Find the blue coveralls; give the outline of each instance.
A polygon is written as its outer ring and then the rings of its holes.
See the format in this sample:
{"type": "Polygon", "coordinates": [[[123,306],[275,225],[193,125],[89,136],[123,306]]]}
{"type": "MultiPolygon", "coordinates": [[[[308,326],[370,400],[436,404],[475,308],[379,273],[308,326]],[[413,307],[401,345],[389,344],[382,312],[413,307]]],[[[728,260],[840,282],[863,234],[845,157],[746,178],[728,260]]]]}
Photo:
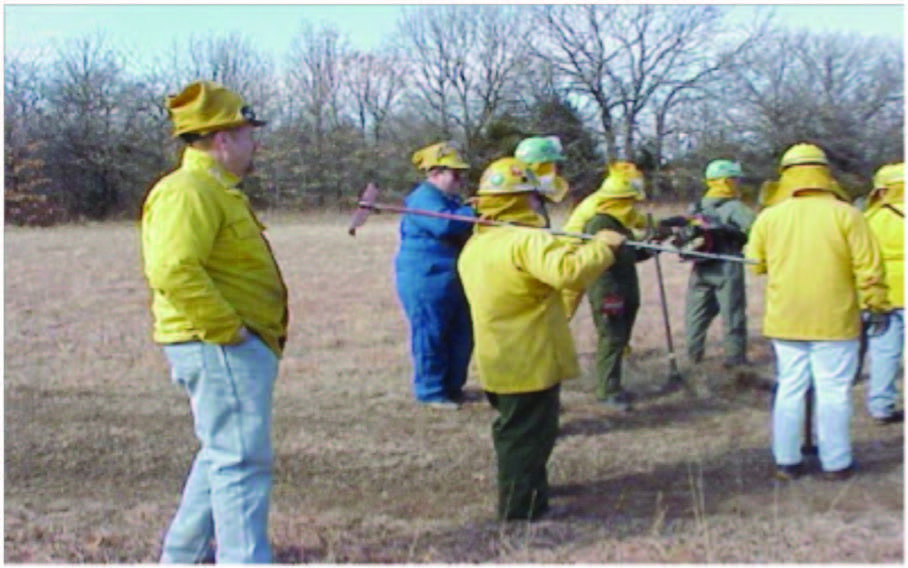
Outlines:
{"type": "MultiPolygon", "coordinates": [[[[472,223],[405,213],[400,225],[400,247],[395,260],[395,272],[397,292],[410,326],[411,336],[411,353],[414,367],[413,392],[418,401],[425,402],[455,400],[460,397],[466,380],[473,344],[472,327],[469,308],[456,268],[456,261],[462,247],[472,230],[472,223]]],[[[406,208],[473,216],[474,212],[456,196],[448,195],[429,182],[422,182],[405,199],[406,208]]]]}

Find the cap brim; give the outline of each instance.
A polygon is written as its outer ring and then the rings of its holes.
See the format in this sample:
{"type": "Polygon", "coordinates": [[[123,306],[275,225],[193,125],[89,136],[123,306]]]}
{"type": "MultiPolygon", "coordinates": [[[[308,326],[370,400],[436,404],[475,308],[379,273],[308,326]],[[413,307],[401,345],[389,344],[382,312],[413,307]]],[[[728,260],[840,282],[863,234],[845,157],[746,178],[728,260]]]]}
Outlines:
{"type": "Polygon", "coordinates": [[[246,122],[249,124],[255,127],[261,127],[267,125],[267,121],[257,120],[251,120],[246,122]]]}

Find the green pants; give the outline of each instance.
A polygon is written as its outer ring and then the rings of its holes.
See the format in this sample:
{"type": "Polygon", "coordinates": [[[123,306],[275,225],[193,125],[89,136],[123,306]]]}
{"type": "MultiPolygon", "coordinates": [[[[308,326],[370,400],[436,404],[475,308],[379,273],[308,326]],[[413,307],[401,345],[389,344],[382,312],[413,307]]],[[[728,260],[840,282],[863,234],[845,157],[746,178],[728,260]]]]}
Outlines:
{"type": "Polygon", "coordinates": [[[560,403],[560,384],[544,391],[516,394],[500,394],[485,392],[489,402],[499,413],[492,426],[492,438],[497,458],[498,474],[498,517],[503,520],[532,520],[540,516],[548,509],[549,489],[547,474],[547,463],[554,447],[558,431],[558,419],[560,403]]]}
{"type": "Polygon", "coordinates": [[[729,262],[720,262],[715,264],[695,266],[691,272],[687,292],[685,322],[687,351],[690,362],[700,362],[704,356],[706,335],[710,324],[717,314],[722,313],[724,332],[724,347],[726,359],[743,359],[746,353],[747,343],[746,292],[743,265],[729,262]]]}
{"type": "Polygon", "coordinates": [[[593,306],[592,313],[598,336],[596,355],[596,385],[595,392],[597,399],[604,400],[621,393],[622,363],[625,351],[630,342],[633,327],[639,307],[635,305],[625,306],[623,314],[607,316],[601,313],[597,306],[590,302],[593,306]]]}

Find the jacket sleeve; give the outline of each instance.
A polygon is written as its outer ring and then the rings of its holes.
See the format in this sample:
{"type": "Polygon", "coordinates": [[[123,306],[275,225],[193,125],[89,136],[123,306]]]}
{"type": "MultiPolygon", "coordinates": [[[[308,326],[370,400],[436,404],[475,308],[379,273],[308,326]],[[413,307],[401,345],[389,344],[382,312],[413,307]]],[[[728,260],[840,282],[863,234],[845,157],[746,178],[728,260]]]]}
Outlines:
{"type": "MultiPolygon", "coordinates": [[[[471,206],[461,204],[455,199],[447,200],[437,192],[422,186],[412,192],[406,201],[408,208],[472,217],[476,216],[471,206]]],[[[439,239],[465,235],[472,230],[473,224],[469,222],[445,219],[413,214],[407,214],[408,221],[415,227],[439,239]]]]}
{"type": "Polygon", "coordinates": [[[734,226],[745,234],[749,234],[756,219],[756,215],[753,210],[742,202],[737,202],[731,212],[729,220],[734,226]]]}
{"type": "Polygon", "coordinates": [[[157,197],[145,213],[143,223],[144,239],[144,270],[150,286],[158,292],[200,332],[204,341],[223,344],[232,342],[243,325],[235,310],[220,294],[206,270],[205,265],[223,221],[223,215],[216,203],[201,192],[181,188],[177,190],[166,191],[157,197]]]}
{"type": "Polygon", "coordinates": [[[886,282],[885,270],[880,246],[870,229],[862,214],[854,208],[848,208],[847,237],[852,259],[856,285],[861,309],[879,312],[889,311],[891,307],[888,301],[888,286],[886,282]]]}
{"type": "Polygon", "coordinates": [[[750,229],[749,239],[747,244],[744,249],[746,259],[757,261],[757,264],[750,266],[754,273],[759,274],[764,274],[767,272],[765,243],[765,217],[761,214],[755,220],[750,229]]]}
{"type": "Polygon", "coordinates": [[[569,288],[575,290],[583,290],[605,270],[614,263],[615,257],[608,245],[597,239],[581,242],[574,239],[553,236],[539,231],[528,230],[524,245],[519,251],[518,266],[539,280],[558,290],[569,288]]]}
{"type": "Polygon", "coordinates": [[[595,192],[588,196],[575,207],[570,214],[568,219],[563,226],[563,230],[567,232],[572,232],[579,233],[583,231],[586,224],[595,212],[599,198],[595,192]]]}

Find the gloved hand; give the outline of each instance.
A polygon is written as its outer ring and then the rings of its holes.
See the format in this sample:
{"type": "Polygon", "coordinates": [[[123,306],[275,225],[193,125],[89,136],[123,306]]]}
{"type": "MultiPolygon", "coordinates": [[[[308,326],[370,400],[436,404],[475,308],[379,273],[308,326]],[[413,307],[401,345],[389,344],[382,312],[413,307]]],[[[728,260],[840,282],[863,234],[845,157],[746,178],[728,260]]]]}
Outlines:
{"type": "Polygon", "coordinates": [[[671,227],[660,223],[654,229],[647,239],[648,242],[658,243],[670,239],[674,233],[671,227]]]}
{"type": "Polygon", "coordinates": [[[678,248],[682,248],[690,250],[689,244],[693,241],[703,236],[703,231],[702,227],[695,225],[688,225],[684,227],[677,229],[673,232],[672,245],[678,248]]]}
{"type": "Polygon", "coordinates": [[[594,238],[605,242],[614,252],[625,242],[626,238],[623,234],[609,229],[603,229],[595,233],[594,238]]]}
{"type": "Polygon", "coordinates": [[[889,327],[890,321],[890,314],[885,312],[875,312],[866,310],[862,312],[861,317],[866,333],[867,337],[878,337],[886,333],[889,327]]]}

